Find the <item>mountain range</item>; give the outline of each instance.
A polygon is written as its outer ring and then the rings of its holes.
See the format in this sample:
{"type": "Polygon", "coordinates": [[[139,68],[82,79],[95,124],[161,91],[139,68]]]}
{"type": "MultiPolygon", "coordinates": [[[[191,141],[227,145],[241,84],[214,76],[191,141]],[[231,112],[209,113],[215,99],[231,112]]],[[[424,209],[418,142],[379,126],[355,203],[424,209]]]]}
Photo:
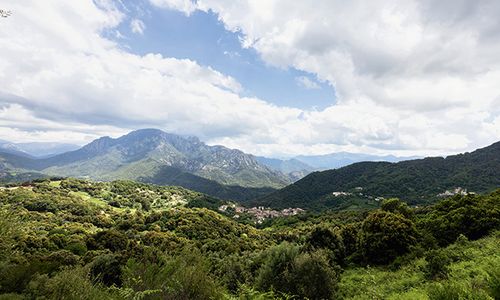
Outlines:
{"type": "Polygon", "coordinates": [[[404,161],[396,163],[386,162],[365,162],[355,163],[342,168],[312,173],[298,181],[282,189],[250,202],[249,205],[258,205],[276,208],[295,207],[317,210],[328,208],[345,207],[355,203],[359,205],[377,205],[383,198],[398,197],[413,205],[436,201],[438,197],[471,192],[480,193],[490,191],[500,186],[500,141],[489,146],[472,152],[444,157],[433,157],[404,161]]]}
{"type": "Polygon", "coordinates": [[[5,151],[0,154],[0,168],[5,174],[10,173],[38,172],[45,175],[58,176],[80,177],[106,181],[117,179],[128,179],[172,185],[180,185],[206,193],[214,196],[238,200],[259,196],[291,183],[289,177],[258,162],[253,155],[246,154],[241,151],[220,146],[208,146],[195,137],[185,137],[168,133],[155,129],[143,129],[135,131],[116,139],[105,137],[99,138],[77,150],[71,151],[45,158],[35,158],[16,151],[5,151]]]}
{"type": "Polygon", "coordinates": [[[225,200],[235,200],[250,205],[267,206],[275,208],[297,207],[312,209],[347,207],[353,203],[376,206],[381,197],[399,197],[414,204],[435,200],[438,194],[460,187],[475,192],[484,192],[500,186],[500,143],[468,153],[444,157],[434,157],[394,162],[409,158],[390,156],[377,156],[342,152],[334,154],[315,156],[300,156],[285,160],[251,155],[235,149],[207,145],[195,137],[186,137],[168,133],[155,129],[140,129],[118,138],[102,137],[78,149],[58,154],[48,154],[57,149],[61,150],[72,145],[47,145],[39,142],[35,145],[0,142],[0,182],[22,181],[47,176],[77,177],[105,181],[127,179],[162,185],[177,185],[225,200]],[[327,171],[315,171],[324,168],[335,168],[327,171]]]}

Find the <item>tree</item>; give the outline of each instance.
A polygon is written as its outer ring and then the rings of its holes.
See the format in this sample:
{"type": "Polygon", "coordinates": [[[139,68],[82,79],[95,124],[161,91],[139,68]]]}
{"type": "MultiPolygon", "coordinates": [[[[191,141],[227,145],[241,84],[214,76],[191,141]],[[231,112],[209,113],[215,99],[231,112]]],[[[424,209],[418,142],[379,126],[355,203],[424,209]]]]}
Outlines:
{"type": "Polygon", "coordinates": [[[338,233],[333,231],[326,227],[322,226],[319,226],[314,228],[310,235],[307,237],[306,244],[307,248],[312,250],[317,249],[327,249],[330,253],[331,260],[336,263],[342,265],[344,261],[345,255],[345,247],[342,238],[338,233]]]}
{"type": "Polygon", "coordinates": [[[407,218],[412,218],[413,213],[406,203],[397,198],[390,198],[392,199],[387,199],[382,202],[381,207],[382,210],[394,213],[398,213],[402,215],[407,218]]]}
{"type": "Polygon", "coordinates": [[[0,9],[0,17],[1,17],[5,18],[10,16],[12,13],[11,11],[0,9]]]}
{"type": "Polygon", "coordinates": [[[412,221],[406,218],[401,215],[381,210],[377,210],[366,217],[362,224],[361,230],[358,239],[359,248],[366,263],[377,264],[386,264],[391,262],[397,257],[408,252],[411,245],[416,243],[417,232],[412,221]]]}

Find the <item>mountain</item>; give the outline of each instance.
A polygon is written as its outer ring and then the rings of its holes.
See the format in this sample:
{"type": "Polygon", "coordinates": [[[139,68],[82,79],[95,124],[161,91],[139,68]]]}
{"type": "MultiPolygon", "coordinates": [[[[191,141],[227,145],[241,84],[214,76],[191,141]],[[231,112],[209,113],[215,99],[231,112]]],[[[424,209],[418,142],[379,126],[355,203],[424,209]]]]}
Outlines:
{"type": "Polygon", "coordinates": [[[354,202],[358,205],[377,206],[381,198],[398,197],[412,204],[431,202],[442,196],[457,193],[465,193],[465,189],[471,192],[485,192],[500,187],[500,141],[489,146],[470,153],[459,154],[446,157],[432,157],[395,163],[385,162],[365,162],[357,163],[338,169],[312,173],[297,182],[264,197],[251,201],[251,205],[262,205],[276,208],[297,207],[319,210],[326,208],[344,207],[354,202]]]}
{"type": "Polygon", "coordinates": [[[180,186],[216,197],[220,199],[235,200],[241,202],[247,202],[253,199],[258,198],[276,191],[276,189],[268,187],[244,187],[236,185],[224,185],[212,180],[207,179],[169,166],[163,166],[152,177],[139,177],[137,180],[142,182],[160,185],[180,186]]]}
{"type": "Polygon", "coordinates": [[[44,142],[32,142],[30,143],[16,143],[15,145],[24,152],[32,156],[39,158],[44,158],[57,155],[63,153],[76,150],[80,148],[80,146],[72,144],[66,143],[44,142]]]}
{"type": "Polygon", "coordinates": [[[75,150],[81,147],[76,145],[64,143],[46,142],[15,143],[9,142],[4,140],[0,140],[0,151],[14,154],[24,156],[28,156],[40,158],[43,158],[52,156],[66,152],[75,150]]]}
{"type": "Polygon", "coordinates": [[[310,166],[316,170],[323,170],[340,168],[354,163],[366,161],[378,161],[397,162],[407,160],[416,159],[420,157],[400,157],[391,155],[381,156],[366,154],[359,153],[341,152],[337,152],[339,153],[334,153],[322,155],[304,156],[306,155],[296,156],[295,159],[306,164],[310,166]]]}
{"type": "Polygon", "coordinates": [[[5,153],[7,153],[23,157],[30,157],[32,156],[25,152],[19,147],[14,143],[9,142],[4,140],[0,140],[0,152],[5,153]]]}
{"type": "Polygon", "coordinates": [[[309,165],[296,159],[292,158],[293,159],[283,160],[274,158],[270,158],[259,156],[255,156],[255,159],[260,163],[272,169],[280,172],[287,175],[292,181],[296,181],[302,178],[311,172],[316,169],[309,165]]]}
{"type": "MultiPolygon", "coordinates": [[[[105,137],[99,138],[77,150],[64,153],[47,158],[39,159],[7,153],[0,154],[0,160],[5,169],[29,171],[33,171],[56,176],[85,177],[100,180],[108,181],[116,179],[128,179],[167,183],[172,183],[174,178],[172,170],[178,171],[183,180],[177,178],[175,182],[182,182],[187,187],[207,185],[204,179],[216,182],[221,185],[237,186],[245,188],[253,188],[267,192],[290,183],[288,177],[261,164],[251,155],[246,154],[241,151],[220,146],[208,146],[195,137],[184,137],[168,133],[155,129],[143,129],[135,131],[116,139],[105,137]],[[185,183],[189,180],[196,180],[191,184],[185,183]],[[169,172],[163,171],[169,166],[169,172]]],[[[254,195],[262,196],[262,192],[254,195]]]]}

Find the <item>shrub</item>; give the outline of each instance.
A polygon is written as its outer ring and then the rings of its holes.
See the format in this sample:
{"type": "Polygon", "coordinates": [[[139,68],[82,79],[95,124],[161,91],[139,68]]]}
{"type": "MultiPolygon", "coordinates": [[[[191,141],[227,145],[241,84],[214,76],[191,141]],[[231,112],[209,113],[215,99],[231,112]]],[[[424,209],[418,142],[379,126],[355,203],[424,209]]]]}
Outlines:
{"type": "Polygon", "coordinates": [[[447,277],[449,271],[448,266],[452,261],[449,257],[444,250],[430,250],[425,257],[427,263],[423,269],[426,278],[431,279],[443,279],[447,277]]]}
{"type": "Polygon", "coordinates": [[[104,284],[107,286],[115,285],[120,286],[122,281],[121,279],[121,275],[120,256],[113,254],[104,254],[96,257],[91,264],[90,274],[93,280],[95,280],[104,284]]]}
{"type": "Polygon", "coordinates": [[[331,267],[325,251],[320,250],[309,253],[299,253],[299,246],[283,243],[272,248],[268,251],[266,259],[259,271],[256,284],[259,289],[263,291],[267,291],[272,290],[287,294],[300,296],[300,298],[317,299],[332,299],[336,290],[339,276],[338,276],[340,268],[336,267],[331,267]]]}
{"type": "Polygon", "coordinates": [[[123,279],[124,287],[140,293],[146,293],[145,299],[180,299],[192,300],[201,299],[219,299],[221,296],[218,291],[218,286],[208,273],[208,265],[198,252],[192,251],[191,253],[185,252],[180,256],[160,258],[160,263],[152,263],[148,261],[138,261],[134,259],[129,260],[123,270],[123,279]]]}
{"type": "Polygon", "coordinates": [[[331,262],[338,264],[343,265],[345,257],[345,249],[344,244],[341,237],[338,233],[333,231],[328,228],[321,226],[316,226],[306,240],[306,247],[310,250],[321,249],[325,249],[329,250],[329,257],[331,262]]]}
{"type": "Polygon", "coordinates": [[[87,270],[81,267],[77,267],[77,268],[65,269],[51,278],[46,275],[38,275],[28,284],[27,293],[34,299],[49,299],[88,300],[101,299],[105,300],[120,299],[116,294],[105,288],[91,282],[87,270]]]}
{"type": "Polygon", "coordinates": [[[358,237],[358,244],[365,262],[375,264],[386,264],[391,262],[397,257],[408,252],[411,246],[416,243],[417,232],[412,221],[399,214],[378,210],[368,215],[362,224],[362,227],[358,237]]]}
{"type": "Polygon", "coordinates": [[[413,214],[412,210],[408,207],[407,203],[406,203],[402,201],[397,198],[390,198],[392,199],[387,199],[382,202],[381,207],[382,210],[398,214],[400,214],[407,218],[412,218],[413,214]]]}

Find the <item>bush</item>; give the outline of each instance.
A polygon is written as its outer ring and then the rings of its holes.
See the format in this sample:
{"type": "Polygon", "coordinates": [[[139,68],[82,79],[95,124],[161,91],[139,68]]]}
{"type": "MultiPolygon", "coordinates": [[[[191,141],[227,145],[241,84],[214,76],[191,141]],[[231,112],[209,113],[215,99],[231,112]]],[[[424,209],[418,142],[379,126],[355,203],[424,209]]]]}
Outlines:
{"type": "Polygon", "coordinates": [[[316,226],[306,240],[306,247],[310,250],[321,249],[325,249],[329,250],[330,255],[330,262],[338,264],[343,265],[345,257],[345,249],[344,244],[342,238],[338,233],[333,231],[328,228],[321,226],[316,226]]]}
{"type": "Polygon", "coordinates": [[[442,279],[447,278],[449,271],[448,266],[452,261],[450,257],[446,253],[444,250],[430,250],[425,257],[427,263],[423,270],[426,278],[431,279],[442,279]]]}
{"type": "Polygon", "coordinates": [[[108,286],[116,285],[120,286],[122,281],[121,278],[121,273],[120,256],[113,254],[103,254],[95,258],[91,264],[90,274],[93,280],[100,282],[108,286]]]}
{"type": "Polygon", "coordinates": [[[302,298],[315,299],[332,299],[337,288],[340,268],[330,266],[327,256],[324,251],[320,250],[309,253],[299,253],[299,246],[283,243],[270,249],[267,254],[266,260],[259,270],[256,284],[259,289],[263,291],[267,291],[272,290],[291,295],[296,295],[302,298]]]}
{"type": "Polygon", "coordinates": [[[390,198],[392,199],[387,199],[382,202],[381,207],[382,210],[394,213],[399,214],[407,218],[411,218],[413,217],[413,213],[406,203],[402,201],[397,198],[390,198]]]}
{"type": "Polygon", "coordinates": [[[28,284],[27,293],[34,299],[52,299],[85,300],[104,299],[102,300],[121,299],[116,294],[105,288],[95,284],[90,279],[87,270],[81,267],[76,268],[65,269],[51,278],[46,275],[38,275],[28,284]]]}
{"type": "Polygon", "coordinates": [[[358,247],[361,251],[365,262],[375,264],[387,264],[393,261],[395,258],[408,252],[411,246],[416,244],[417,231],[412,221],[399,214],[378,210],[368,215],[362,224],[362,227],[358,237],[358,247]]]}
{"type": "Polygon", "coordinates": [[[191,299],[219,299],[221,296],[218,291],[218,286],[208,273],[208,266],[200,254],[195,251],[190,253],[186,251],[180,256],[160,258],[160,263],[153,263],[146,261],[129,260],[123,270],[123,286],[137,292],[147,294],[144,299],[170,299],[174,300],[191,299]]]}
{"type": "Polygon", "coordinates": [[[294,261],[293,268],[293,280],[295,283],[295,294],[308,299],[333,299],[336,291],[337,291],[340,271],[340,267],[330,267],[326,254],[322,251],[315,251],[315,252],[299,254],[294,261]]]}
{"type": "Polygon", "coordinates": [[[116,230],[113,229],[109,230],[104,230],[97,233],[92,237],[88,241],[87,243],[90,249],[108,249],[114,252],[124,250],[127,248],[129,240],[125,234],[116,230]]]}
{"type": "Polygon", "coordinates": [[[419,227],[432,234],[436,239],[440,246],[445,246],[456,241],[459,235],[462,234],[469,239],[474,240],[483,237],[493,230],[500,228],[500,192],[497,191],[489,195],[482,196],[474,195],[457,196],[443,200],[436,204],[432,209],[419,223],[419,227]]]}

